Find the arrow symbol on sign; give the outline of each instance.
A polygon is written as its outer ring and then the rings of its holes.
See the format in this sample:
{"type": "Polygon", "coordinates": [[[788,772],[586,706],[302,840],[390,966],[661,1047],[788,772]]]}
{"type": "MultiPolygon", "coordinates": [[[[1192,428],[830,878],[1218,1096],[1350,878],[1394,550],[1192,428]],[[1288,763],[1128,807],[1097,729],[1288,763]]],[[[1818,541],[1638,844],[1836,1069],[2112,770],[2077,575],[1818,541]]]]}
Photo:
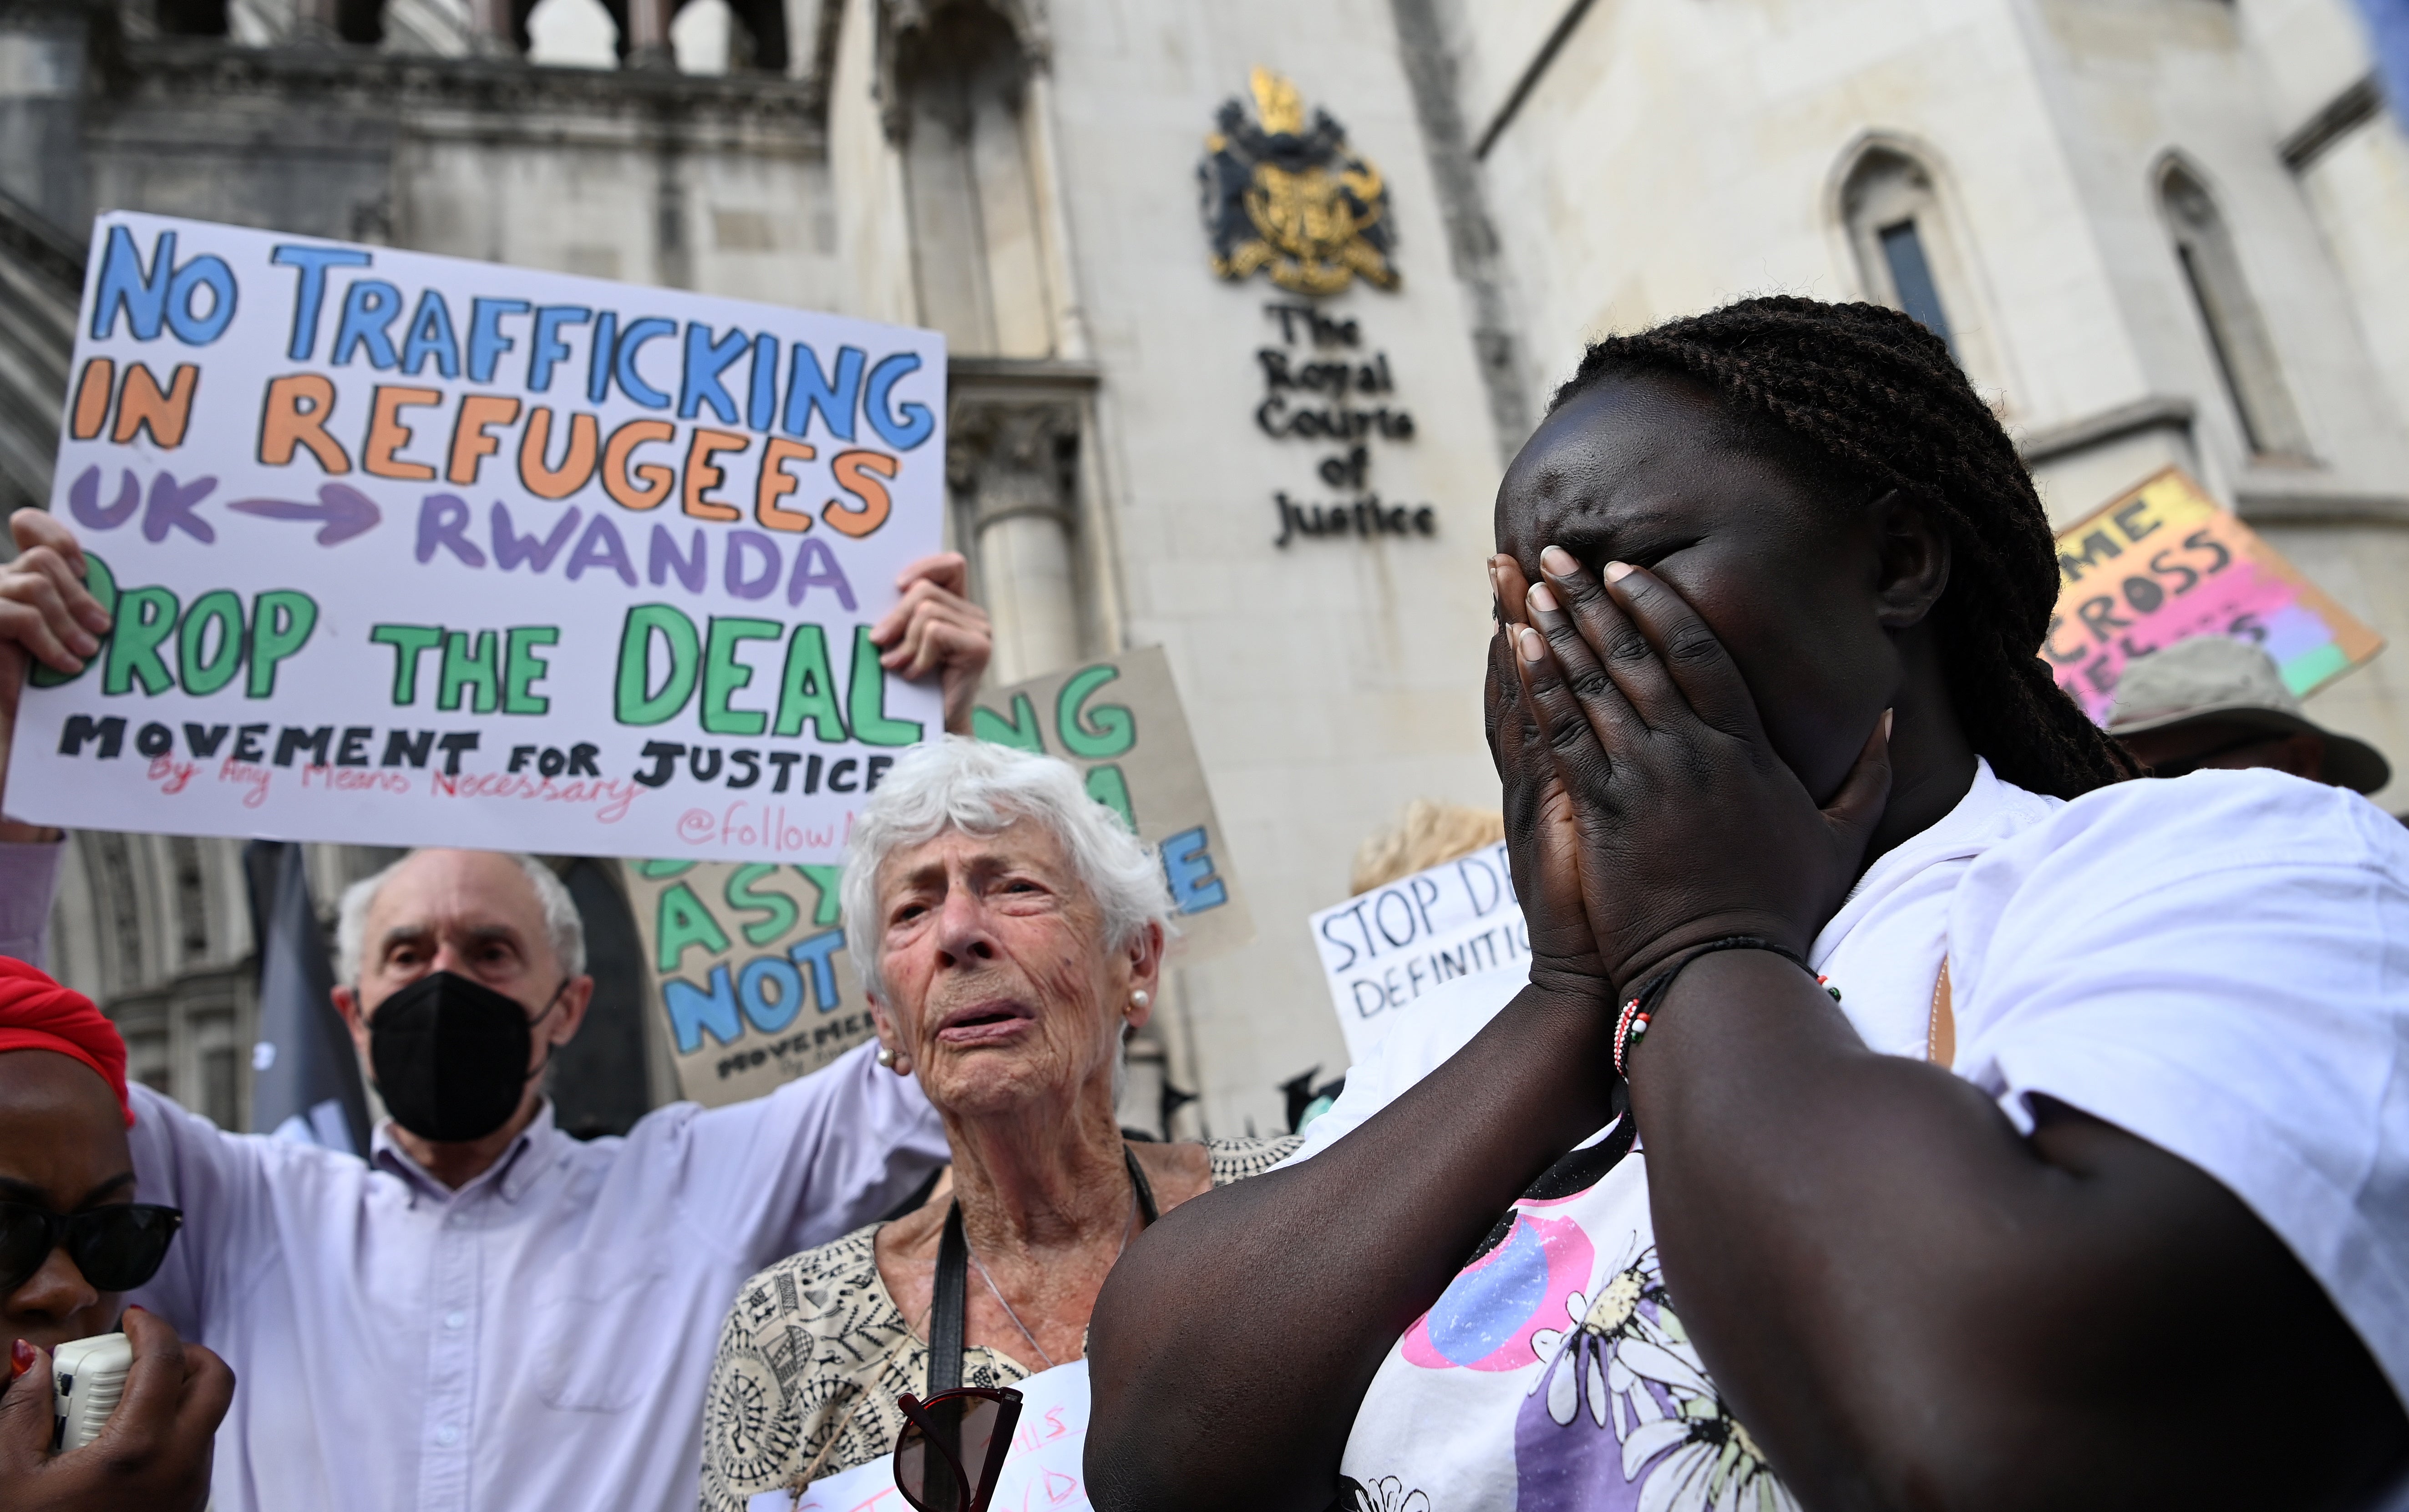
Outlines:
{"type": "Polygon", "coordinates": [[[314,538],[317,544],[330,547],[367,532],[382,522],[382,511],[373,500],[356,490],[336,482],[321,484],[318,503],[264,498],[231,501],[226,508],[263,518],[319,522],[323,526],[314,538]]]}

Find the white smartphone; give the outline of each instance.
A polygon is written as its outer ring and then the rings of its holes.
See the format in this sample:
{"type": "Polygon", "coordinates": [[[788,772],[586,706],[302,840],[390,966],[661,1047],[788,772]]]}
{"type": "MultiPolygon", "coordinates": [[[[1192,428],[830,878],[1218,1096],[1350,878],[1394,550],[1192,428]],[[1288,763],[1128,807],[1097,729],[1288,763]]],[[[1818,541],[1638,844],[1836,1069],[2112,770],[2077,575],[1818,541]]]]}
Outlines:
{"type": "Polygon", "coordinates": [[[95,1437],[120,1403],[133,1358],[129,1339],[121,1332],[73,1341],[60,1346],[53,1354],[54,1451],[62,1453],[80,1447],[95,1437]]]}

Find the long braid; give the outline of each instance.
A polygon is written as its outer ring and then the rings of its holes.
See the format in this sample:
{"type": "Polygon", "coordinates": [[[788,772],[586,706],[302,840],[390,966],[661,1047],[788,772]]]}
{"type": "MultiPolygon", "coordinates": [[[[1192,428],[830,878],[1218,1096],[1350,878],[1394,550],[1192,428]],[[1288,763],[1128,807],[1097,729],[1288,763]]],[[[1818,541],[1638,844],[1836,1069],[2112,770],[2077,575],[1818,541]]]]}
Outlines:
{"type": "Polygon", "coordinates": [[[1935,619],[1953,702],[1972,744],[2006,781],[2065,799],[2139,774],[2139,766],[2058,688],[2040,653],[2060,588],[2055,540],[2028,473],[2009,439],[1939,338],[1901,312],[1868,304],[1834,304],[1784,296],[1753,299],[1593,344],[1553,405],[1608,375],[1639,370],[1678,374],[1712,389],[1740,431],[1867,501],[1892,490],[1931,511],[1952,542],[1952,573],[1935,619]]]}

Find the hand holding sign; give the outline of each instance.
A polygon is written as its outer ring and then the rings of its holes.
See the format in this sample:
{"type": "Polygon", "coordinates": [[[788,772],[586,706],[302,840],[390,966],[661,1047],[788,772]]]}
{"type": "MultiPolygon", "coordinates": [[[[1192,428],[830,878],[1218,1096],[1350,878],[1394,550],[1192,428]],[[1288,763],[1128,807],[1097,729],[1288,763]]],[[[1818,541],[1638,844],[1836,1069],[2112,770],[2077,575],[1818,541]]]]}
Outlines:
{"type": "MultiPolygon", "coordinates": [[[[0,775],[4,775],[21,698],[29,674],[36,663],[64,677],[79,673],[110,626],[110,617],[85,587],[86,563],[71,531],[42,511],[22,508],[10,516],[9,527],[20,554],[0,570],[0,775]]],[[[0,842],[25,842],[55,839],[56,831],[0,818],[0,842]]]]}
{"type": "Polygon", "coordinates": [[[945,729],[955,733],[971,733],[971,712],[991,651],[992,632],[988,613],[968,598],[968,563],[959,553],[944,553],[914,562],[897,580],[902,598],[870,631],[871,641],[884,649],[880,662],[889,672],[909,681],[917,681],[942,671],[945,729]]]}
{"type": "Polygon", "coordinates": [[[895,756],[937,723],[939,693],[906,680],[949,666],[948,691],[966,703],[965,650],[984,642],[983,617],[960,600],[961,566],[911,566],[937,547],[943,506],[944,346],[935,335],[769,306],[122,212],[97,220],[52,506],[80,530],[98,600],[117,620],[97,662],[28,696],[7,797],[30,818],[168,831],[786,863],[834,861],[856,809],[895,756]]]}

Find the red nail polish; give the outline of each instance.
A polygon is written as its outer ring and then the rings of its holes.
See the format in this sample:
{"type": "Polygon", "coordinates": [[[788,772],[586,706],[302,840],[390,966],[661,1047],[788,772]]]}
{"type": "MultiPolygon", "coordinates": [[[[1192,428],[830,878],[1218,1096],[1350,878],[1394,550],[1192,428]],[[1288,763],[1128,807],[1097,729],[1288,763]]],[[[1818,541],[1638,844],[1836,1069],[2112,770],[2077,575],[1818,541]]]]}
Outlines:
{"type": "Polygon", "coordinates": [[[10,1354],[10,1374],[9,1378],[11,1382],[30,1370],[36,1361],[36,1348],[23,1339],[16,1339],[12,1345],[10,1354]]]}

